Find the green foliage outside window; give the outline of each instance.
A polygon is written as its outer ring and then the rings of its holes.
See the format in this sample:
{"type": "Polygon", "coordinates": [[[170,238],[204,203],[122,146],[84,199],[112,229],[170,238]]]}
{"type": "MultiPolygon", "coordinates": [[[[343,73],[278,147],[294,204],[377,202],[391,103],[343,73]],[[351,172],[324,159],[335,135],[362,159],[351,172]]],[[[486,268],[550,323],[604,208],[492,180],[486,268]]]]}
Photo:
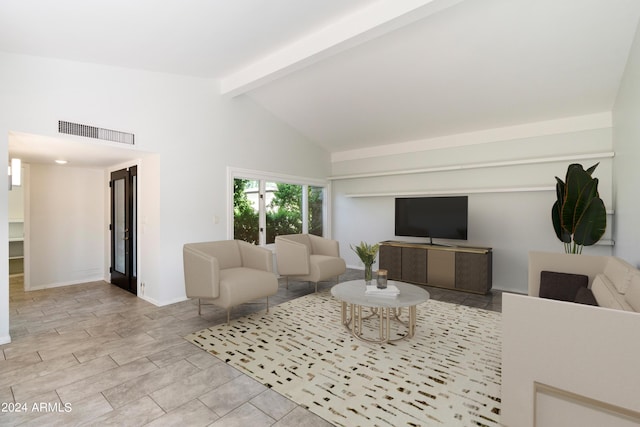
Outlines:
{"type": "Polygon", "coordinates": [[[319,187],[313,187],[309,186],[309,195],[308,199],[309,209],[309,217],[308,226],[310,234],[321,236],[323,235],[323,188],[319,187]]]}
{"type": "MultiPolygon", "coordinates": [[[[267,229],[267,243],[273,243],[277,235],[302,233],[302,185],[276,183],[277,188],[273,193],[273,198],[267,207],[266,217],[267,229]]],[[[259,240],[258,221],[259,213],[253,207],[246,194],[246,190],[252,182],[250,180],[234,179],[234,238],[257,244],[259,240]]],[[[308,186],[309,219],[309,233],[322,236],[323,231],[323,189],[319,187],[308,186]]]]}
{"type": "Polygon", "coordinates": [[[258,212],[254,210],[247,196],[245,191],[248,185],[252,181],[239,179],[234,179],[234,239],[242,240],[254,244],[259,243],[258,216],[258,212]]]}

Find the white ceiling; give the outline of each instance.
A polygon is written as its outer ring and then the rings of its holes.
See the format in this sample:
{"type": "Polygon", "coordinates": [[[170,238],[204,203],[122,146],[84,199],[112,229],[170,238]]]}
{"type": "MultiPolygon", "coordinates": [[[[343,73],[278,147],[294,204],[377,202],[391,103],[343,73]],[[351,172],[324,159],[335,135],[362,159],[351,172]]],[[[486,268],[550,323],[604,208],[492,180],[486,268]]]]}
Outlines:
{"type": "Polygon", "coordinates": [[[25,163],[54,164],[54,160],[64,160],[68,166],[95,168],[100,169],[140,159],[149,154],[145,152],[126,145],[102,141],[96,144],[86,144],[73,139],[55,138],[17,132],[10,132],[8,143],[8,150],[10,157],[21,158],[25,163]]]}
{"type": "Polygon", "coordinates": [[[97,0],[3,0],[0,4],[0,51],[19,53],[218,79],[226,96],[249,95],[275,115],[332,152],[425,139],[471,131],[608,111],[612,109],[640,15],[640,1],[636,0],[307,0],[97,0]]]}

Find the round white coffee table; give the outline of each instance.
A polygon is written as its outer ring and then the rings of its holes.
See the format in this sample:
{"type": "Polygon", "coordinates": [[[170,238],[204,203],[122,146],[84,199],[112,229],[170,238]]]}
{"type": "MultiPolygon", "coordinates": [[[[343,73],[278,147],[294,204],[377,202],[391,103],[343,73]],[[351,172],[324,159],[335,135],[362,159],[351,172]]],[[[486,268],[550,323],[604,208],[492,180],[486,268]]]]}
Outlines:
{"type": "Polygon", "coordinates": [[[341,318],[342,322],[355,338],[365,341],[379,343],[395,341],[414,336],[416,325],[416,306],[428,300],[430,296],[427,291],[417,286],[397,281],[388,281],[389,285],[394,285],[401,291],[396,297],[365,294],[366,285],[364,280],[353,280],[340,283],[332,287],[331,294],[337,299],[341,301],[341,318]],[[363,319],[379,318],[378,325],[379,335],[377,339],[363,336],[363,319]],[[406,334],[397,339],[390,339],[391,319],[408,328],[406,334]],[[406,320],[401,319],[403,308],[407,308],[408,316],[406,320]],[[362,307],[370,308],[370,313],[363,317],[362,307]]]}

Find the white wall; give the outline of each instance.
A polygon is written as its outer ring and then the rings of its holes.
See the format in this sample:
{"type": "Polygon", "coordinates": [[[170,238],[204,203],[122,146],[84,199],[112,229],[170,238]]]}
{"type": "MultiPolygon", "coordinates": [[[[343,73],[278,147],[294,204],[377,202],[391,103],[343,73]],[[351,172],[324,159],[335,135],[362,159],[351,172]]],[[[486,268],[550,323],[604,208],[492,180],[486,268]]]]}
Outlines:
{"type": "Polygon", "coordinates": [[[31,164],[29,170],[29,204],[28,208],[29,228],[29,252],[30,280],[28,285],[31,290],[105,279],[104,256],[105,249],[104,232],[106,225],[103,213],[105,209],[103,193],[106,185],[103,170],[51,165],[31,164]]]}
{"type": "Polygon", "coordinates": [[[24,220],[24,180],[21,186],[15,186],[9,191],[8,196],[8,215],[9,219],[14,220],[24,220]]]}
{"type": "Polygon", "coordinates": [[[640,199],[638,189],[640,181],[640,77],[640,32],[637,32],[617,96],[613,114],[613,120],[614,126],[613,139],[616,156],[614,163],[614,198],[616,217],[616,226],[614,230],[614,235],[616,243],[614,253],[634,265],[640,266],[640,199]]]}
{"type": "MultiPolygon", "coordinates": [[[[522,164],[402,175],[333,180],[332,187],[334,201],[333,236],[340,240],[342,248],[361,241],[375,242],[394,238],[394,195],[410,192],[427,194],[434,191],[469,193],[469,225],[468,240],[443,242],[492,247],[494,252],[493,261],[493,288],[527,293],[527,253],[532,250],[564,252],[563,244],[556,238],[551,222],[550,210],[555,200],[555,175],[564,180],[567,167],[578,153],[612,152],[611,123],[596,129],[571,131],[564,126],[562,133],[535,135],[536,125],[528,126],[531,136],[459,147],[334,162],[332,171],[335,176],[364,173],[432,168],[456,165],[465,165],[535,158],[566,156],[571,159],[546,163],[522,164]],[[548,187],[548,191],[482,192],[489,188],[548,187]],[[348,197],[354,194],[362,195],[369,193],[383,193],[392,195],[376,197],[348,197]]],[[[576,161],[586,167],[600,161],[594,175],[600,179],[599,190],[607,208],[612,205],[612,158],[576,161]]],[[[584,253],[611,255],[611,246],[586,247],[584,253]]],[[[352,250],[342,250],[348,264],[354,266],[361,265],[352,250]]],[[[398,237],[398,240],[427,241],[423,239],[398,237]]]]}
{"type": "MultiPolygon", "coordinates": [[[[145,251],[140,260],[143,271],[138,280],[145,283],[145,298],[162,305],[184,299],[182,260],[182,245],[187,242],[227,238],[227,165],[321,179],[330,173],[329,154],[277,120],[245,96],[230,99],[219,97],[216,82],[203,79],[0,53],[0,118],[0,168],[7,168],[7,139],[10,131],[57,137],[57,120],[65,120],[135,133],[137,149],[158,154],[143,160],[144,175],[140,177],[140,207],[144,230],[138,241],[145,251]],[[214,225],[213,216],[221,219],[214,225]]],[[[8,284],[0,280],[0,342],[8,339],[8,284]]],[[[7,240],[7,227],[0,227],[0,240],[7,240]]],[[[6,188],[0,185],[0,200],[7,200],[6,188]]],[[[0,256],[7,260],[7,248],[0,244],[0,256]]],[[[7,222],[7,210],[0,211],[0,222],[7,222]]],[[[99,144],[103,142],[74,138],[86,144],[99,144]]],[[[0,275],[7,276],[7,266],[3,264],[0,275]]]]}

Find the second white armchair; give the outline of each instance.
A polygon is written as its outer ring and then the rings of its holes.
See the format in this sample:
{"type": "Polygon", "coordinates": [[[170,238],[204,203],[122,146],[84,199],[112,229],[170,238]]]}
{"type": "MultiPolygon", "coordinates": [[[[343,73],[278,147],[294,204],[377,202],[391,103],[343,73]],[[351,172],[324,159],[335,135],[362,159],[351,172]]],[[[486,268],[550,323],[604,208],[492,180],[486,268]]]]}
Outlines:
{"type": "Polygon", "coordinates": [[[346,271],[346,263],[340,256],[338,241],[309,234],[278,235],[275,239],[276,254],[278,273],[287,279],[287,289],[289,277],[296,280],[314,282],[316,293],[318,282],[334,277],[339,281],[339,276],[346,271]]]}

